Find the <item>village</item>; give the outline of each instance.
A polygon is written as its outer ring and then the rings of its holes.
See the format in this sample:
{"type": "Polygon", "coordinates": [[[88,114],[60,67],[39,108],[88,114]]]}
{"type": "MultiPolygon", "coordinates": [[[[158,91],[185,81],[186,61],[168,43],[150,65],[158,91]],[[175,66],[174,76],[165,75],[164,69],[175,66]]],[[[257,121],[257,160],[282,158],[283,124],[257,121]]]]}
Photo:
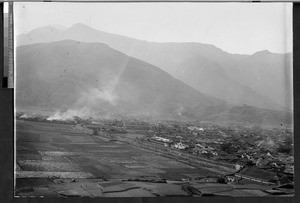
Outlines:
{"type": "Polygon", "coordinates": [[[72,124],[74,129],[83,132],[92,136],[101,136],[106,137],[111,141],[120,141],[153,151],[161,156],[172,158],[187,164],[208,169],[222,175],[214,177],[194,177],[183,181],[190,181],[194,180],[201,181],[210,181],[239,184],[262,184],[278,186],[287,185],[290,187],[294,180],[293,135],[292,129],[281,127],[277,128],[253,126],[245,126],[233,125],[229,126],[212,123],[204,122],[160,121],[144,121],[136,119],[128,119],[124,120],[116,119],[83,119],[76,117],[70,121],[59,121],[57,120],[47,121],[46,117],[31,117],[20,114],[18,119],[32,120],[36,121],[72,124]]]}
{"type": "Polygon", "coordinates": [[[144,145],[148,145],[153,143],[157,146],[162,146],[170,149],[170,153],[179,154],[175,152],[181,151],[179,155],[188,159],[206,159],[218,165],[232,164],[231,169],[234,165],[234,173],[230,175],[226,175],[226,181],[231,182],[244,180],[270,184],[284,184],[293,182],[294,167],[293,150],[292,131],[285,129],[279,129],[275,128],[269,129],[265,129],[257,127],[245,127],[237,126],[233,127],[221,126],[209,123],[202,123],[198,125],[191,125],[192,123],[163,122],[150,125],[148,130],[145,124],[135,121],[141,124],[139,128],[135,128],[131,125],[128,130],[137,130],[141,131],[141,126],[145,126],[144,131],[145,137],[141,138],[135,138],[144,145]]]}

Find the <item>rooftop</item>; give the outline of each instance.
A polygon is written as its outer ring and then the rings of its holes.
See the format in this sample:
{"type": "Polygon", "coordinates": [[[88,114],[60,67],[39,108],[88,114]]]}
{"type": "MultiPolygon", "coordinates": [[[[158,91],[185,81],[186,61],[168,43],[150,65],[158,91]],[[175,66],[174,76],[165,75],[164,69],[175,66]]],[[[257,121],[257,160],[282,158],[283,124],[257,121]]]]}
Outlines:
{"type": "Polygon", "coordinates": [[[256,167],[246,167],[246,168],[242,170],[238,173],[235,175],[245,176],[254,178],[266,181],[269,181],[273,179],[276,175],[275,173],[260,169],[256,167]]]}

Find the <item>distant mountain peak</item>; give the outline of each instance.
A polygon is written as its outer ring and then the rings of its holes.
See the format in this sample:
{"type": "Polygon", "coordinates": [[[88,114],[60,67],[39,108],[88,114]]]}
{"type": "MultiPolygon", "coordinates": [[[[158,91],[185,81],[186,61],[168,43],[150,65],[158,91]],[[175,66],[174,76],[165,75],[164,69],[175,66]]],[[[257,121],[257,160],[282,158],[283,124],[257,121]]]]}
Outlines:
{"type": "Polygon", "coordinates": [[[77,24],[73,24],[69,29],[75,28],[88,29],[93,29],[93,28],[85,24],[81,23],[75,23],[77,24]]]}
{"type": "Polygon", "coordinates": [[[268,50],[263,50],[256,52],[252,55],[257,55],[266,54],[270,54],[272,53],[268,50]]]}

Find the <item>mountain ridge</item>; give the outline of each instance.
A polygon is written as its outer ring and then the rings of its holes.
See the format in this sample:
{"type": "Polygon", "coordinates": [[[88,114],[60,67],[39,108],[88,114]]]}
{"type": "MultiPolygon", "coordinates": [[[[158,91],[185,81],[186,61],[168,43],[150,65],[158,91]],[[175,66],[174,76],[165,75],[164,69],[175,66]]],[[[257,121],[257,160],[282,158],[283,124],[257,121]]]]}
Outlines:
{"type": "MultiPolygon", "coordinates": [[[[182,78],[177,70],[182,63],[192,57],[201,56],[222,65],[220,66],[225,72],[223,80],[227,81],[227,76],[238,89],[243,89],[243,85],[249,89],[247,97],[252,99],[248,101],[240,97],[233,103],[243,105],[244,103],[256,106],[261,103],[258,107],[281,110],[283,109],[288,110],[292,109],[291,101],[284,98],[290,98],[292,89],[291,85],[286,84],[285,80],[290,79],[290,63],[287,59],[289,55],[274,54],[270,52],[260,51],[252,55],[248,55],[230,54],[213,45],[189,42],[184,43],[180,42],[173,43],[171,42],[154,42],[142,41],[116,34],[111,34],[107,32],[100,31],[83,24],[75,24],[66,30],[56,35],[47,34],[47,39],[41,36],[36,36],[35,40],[29,40],[30,36],[23,35],[17,39],[17,44],[35,43],[39,41],[59,41],[63,39],[69,39],[86,42],[101,42],[106,44],[112,48],[132,57],[145,61],[158,67],[177,78],[182,78]],[[276,81],[268,80],[264,84],[262,78],[257,85],[253,85],[253,81],[256,81],[258,77],[263,78],[269,77],[270,73],[265,71],[261,75],[257,75],[262,71],[258,68],[264,65],[264,59],[270,56],[264,55],[274,55],[281,60],[279,68],[287,67],[287,72],[283,74],[281,73],[276,73],[276,81]],[[250,64],[249,59],[256,60],[253,56],[262,58],[259,63],[253,64],[255,71],[248,71],[246,75],[244,71],[250,64]],[[288,61],[283,65],[282,61],[288,61]],[[273,89],[279,89],[275,93],[273,89]]],[[[219,93],[214,95],[220,99],[229,102],[233,102],[229,99],[226,99],[221,89],[219,93]]],[[[235,93],[231,93],[231,98],[235,97],[235,93]]],[[[277,65],[273,62],[273,66],[277,69],[277,65]]],[[[201,92],[204,89],[198,88],[197,90],[201,92]]],[[[206,68],[213,68],[212,65],[206,68]]],[[[181,81],[186,83],[186,79],[181,81]]],[[[195,88],[196,84],[191,86],[195,88]]],[[[215,80],[212,76],[211,80],[215,80]]],[[[202,65],[198,64],[199,68],[202,65]]],[[[201,86],[198,83],[197,87],[201,86]]]]}
{"type": "MultiPolygon", "coordinates": [[[[100,30],[97,30],[97,29],[87,25],[83,23],[76,23],[69,27],[68,27],[58,24],[39,27],[32,30],[26,34],[20,34],[16,37],[18,37],[30,34],[29,33],[38,31],[41,28],[47,28],[51,29],[52,28],[57,29],[57,27],[59,27],[64,28],[59,30],[65,30],[63,31],[73,28],[71,29],[78,28],[82,28],[89,29],[95,31],[100,32],[111,35],[128,38],[129,39],[141,41],[149,43],[166,44],[195,44],[211,46],[212,47],[220,50],[228,54],[240,56],[250,56],[259,53],[265,53],[263,52],[274,54],[291,54],[291,52],[282,53],[272,52],[267,49],[259,50],[251,54],[232,53],[216,46],[216,45],[198,42],[188,42],[190,41],[182,42],[174,42],[170,41],[164,42],[159,42],[141,39],[128,36],[120,34],[108,32],[100,30]]],[[[21,43],[19,46],[26,45],[21,43]]]]}

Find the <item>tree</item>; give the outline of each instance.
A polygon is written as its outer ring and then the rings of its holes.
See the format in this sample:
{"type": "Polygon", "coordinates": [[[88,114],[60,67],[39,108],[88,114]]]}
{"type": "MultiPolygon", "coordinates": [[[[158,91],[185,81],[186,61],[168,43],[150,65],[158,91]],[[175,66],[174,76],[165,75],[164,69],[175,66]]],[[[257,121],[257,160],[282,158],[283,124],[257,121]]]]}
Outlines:
{"type": "Polygon", "coordinates": [[[283,141],[280,145],[279,143],[278,149],[277,147],[278,152],[287,154],[291,154],[293,151],[293,140],[291,136],[287,136],[283,141]]]}

